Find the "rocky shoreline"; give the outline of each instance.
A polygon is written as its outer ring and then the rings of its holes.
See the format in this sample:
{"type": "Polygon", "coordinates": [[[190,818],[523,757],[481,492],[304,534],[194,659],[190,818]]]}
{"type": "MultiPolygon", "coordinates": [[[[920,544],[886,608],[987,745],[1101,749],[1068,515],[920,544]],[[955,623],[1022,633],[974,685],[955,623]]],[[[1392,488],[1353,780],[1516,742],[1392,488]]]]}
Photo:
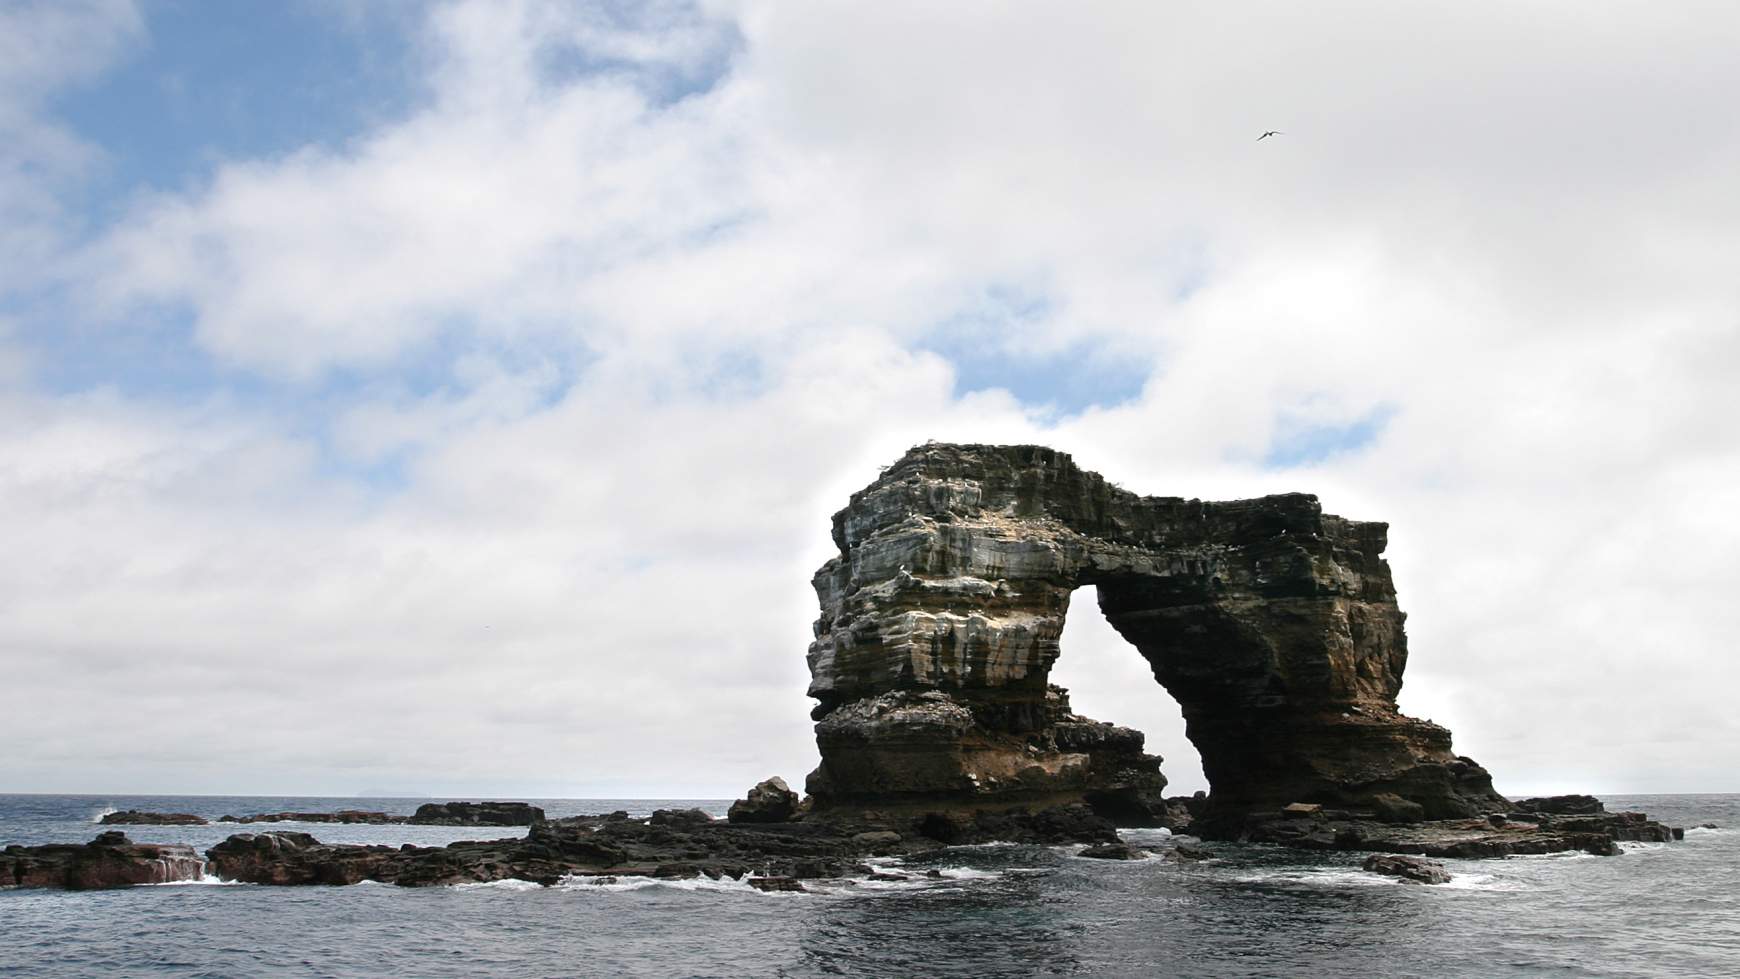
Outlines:
{"type": "MultiPolygon", "coordinates": [[[[1120,841],[1113,823],[1082,803],[1035,809],[810,811],[781,781],[768,779],[732,807],[732,817],[721,821],[700,810],[661,810],[641,820],[621,812],[534,821],[523,837],[454,843],[439,847],[323,843],[306,832],[274,831],[235,834],[199,855],[189,846],[134,842],[118,831],[106,832],[90,843],[7,848],[0,852],[0,886],[93,889],[216,877],[223,880],[278,886],[355,884],[366,880],[411,887],[522,880],[548,885],[572,879],[612,880],[625,877],[737,879],[766,890],[803,890],[804,880],[864,877],[878,873],[867,860],[932,852],[950,846],[996,841],[1048,845],[1089,844],[1082,856],[1133,860],[1148,855],[1120,841]]],[[[1482,819],[1385,823],[1354,813],[1303,804],[1253,819],[1237,840],[1312,850],[1352,850],[1427,857],[1482,858],[1573,850],[1613,856],[1622,840],[1670,841],[1683,835],[1638,813],[1609,813],[1587,796],[1530,801],[1537,809],[1482,819]]],[[[1423,881],[1433,875],[1414,862],[1378,862],[1385,870],[1423,881]]],[[[1211,858],[1212,852],[1184,842],[1169,857],[1182,861],[1211,858]]],[[[1175,800],[1173,810],[1180,815],[1191,800],[1175,800]]]]}

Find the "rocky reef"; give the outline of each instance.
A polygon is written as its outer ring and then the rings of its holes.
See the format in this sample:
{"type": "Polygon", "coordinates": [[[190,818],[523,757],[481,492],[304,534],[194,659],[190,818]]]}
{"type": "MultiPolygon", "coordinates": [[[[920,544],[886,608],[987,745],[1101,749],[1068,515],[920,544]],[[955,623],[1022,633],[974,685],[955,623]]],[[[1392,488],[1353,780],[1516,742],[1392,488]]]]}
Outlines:
{"type": "Polygon", "coordinates": [[[522,802],[487,801],[483,802],[463,802],[429,803],[421,805],[406,822],[413,825],[529,826],[544,820],[545,814],[541,808],[522,802]]]}
{"type": "Polygon", "coordinates": [[[1395,705],[1409,651],[1385,550],[1387,525],[1326,515],[1313,495],[1291,494],[1228,502],[1137,496],[1076,465],[1067,454],[1041,446],[932,444],[912,448],[833,517],[837,554],[813,578],[821,610],[808,656],[821,764],[806,784],[817,809],[1033,806],[1082,801],[1121,823],[1165,822],[1159,759],[1144,753],[1141,733],[1077,716],[1049,677],[1074,591],[1094,585],[1102,613],[1151,665],[1156,680],[1178,701],[1212,789],[1195,831],[1237,838],[1251,818],[1299,802],[1364,812],[1369,818],[1458,819],[1511,810],[1480,765],[1454,753],[1447,729],[1401,714],[1395,705]]]}
{"type": "Polygon", "coordinates": [[[161,813],[129,809],[105,814],[98,821],[103,825],[206,825],[208,820],[195,814],[177,813],[161,813]]]}
{"type": "Polygon", "coordinates": [[[366,824],[379,825],[405,823],[408,817],[375,811],[351,810],[340,810],[333,812],[308,812],[286,811],[239,816],[227,815],[219,818],[218,822],[244,824],[286,822],[325,823],[330,824],[366,824]]]}
{"type": "Polygon", "coordinates": [[[515,879],[550,884],[569,878],[602,879],[629,877],[744,879],[765,889],[801,890],[800,880],[860,876],[875,873],[865,859],[931,851],[950,843],[998,840],[1043,844],[1116,843],[1115,826],[1082,805],[1038,812],[983,812],[974,819],[918,826],[872,817],[715,820],[702,810],[661,810],[642,820],[619,813],[537,821],[523,837],[431,847],[327,844],[306,833],[278,831],[236,834],[206,851],[210,873],[223,879],[270,885],[350,884],[370,880],[407,887],[515,879]]]}
{"type": "Polygon", "coordinates": [[[87,844],[51,844],[37,847],[9,846],[0,852],[0,886],[89,890],[199,879],[206,863],[189,845],[135,843],[121,831],[106,831],[87,844]]]}

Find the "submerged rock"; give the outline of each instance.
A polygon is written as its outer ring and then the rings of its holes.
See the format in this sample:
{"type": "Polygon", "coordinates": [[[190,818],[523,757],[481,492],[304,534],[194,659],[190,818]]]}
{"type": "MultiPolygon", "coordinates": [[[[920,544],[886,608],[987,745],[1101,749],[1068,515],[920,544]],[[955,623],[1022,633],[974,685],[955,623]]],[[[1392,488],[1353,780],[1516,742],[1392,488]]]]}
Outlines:
{"type": "Polygon", "coordinates": [[[1080,852],[1078,856],[1087,858],[1113,860],[1137,860],[1146,858],[1150,855],[1147,851],[1132,847],[1126,843],[1120,842],[1100,844],[1089,847],[1080,852]]]}
{"type": "Polygon", "coordinates": [[[1365,860],[1362,866],[1365,871],[1398,877],[1413,882],[1428,884],[1449,883],[1454,877],[1440,864],[1415,857],[1386,854],[1375,854],[1365,860]]]}
{"type": "Polygon", "coordinates": [[[206,864],[190,846],[134,843],[122,831],[107,831],[87,844],[53,844],[29,847],[13,845],[0,852],[0,886],[78,890],[105,889],[144,884],[157,884],[200,879],[206,864]]]}
{"type": "Polygon", "coordinates": [[[1163,859],[1169,862],[1182,863],[1200,862],[1214,858],[1215,854],[1207,849],[1184,843],[1180,843],[1164,852],[1163,859]]]}

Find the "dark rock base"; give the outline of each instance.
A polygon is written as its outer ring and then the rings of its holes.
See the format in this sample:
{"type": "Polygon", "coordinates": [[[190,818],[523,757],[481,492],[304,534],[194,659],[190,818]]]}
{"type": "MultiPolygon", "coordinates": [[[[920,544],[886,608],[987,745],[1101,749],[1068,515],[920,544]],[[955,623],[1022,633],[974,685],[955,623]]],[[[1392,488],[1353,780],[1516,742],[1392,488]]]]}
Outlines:
{"type": "Polygon", "coordinates": [[[121,831],[107,831],[88,844],[52,844],[33,847],[9,846],[0,852],[0,886],[28,888],[55,888],[71,890],[107,889],[142,884],[155,884],[200,879],[206,864],[190,846],[134,843],[121,831]]]}
{"type": "Polygon", "coordinates": [[[1499,820],[1483,819],[1444,820],[1402,824],[1376,822],[1345,811],[1321,810],[1302,819],[1279,813],[1251,815],[1239,831],[1219,838],[1251,842],[1272,843],[1302,849],[1383,852],[1445,858],[1483,858],[1580,850],[1602,856],[1619,854],[1619,841],[1668,842],[1677,839],[1674,830],[1639,813],[1629,812],[1565,816],[1517,813],[1499,820]]]}

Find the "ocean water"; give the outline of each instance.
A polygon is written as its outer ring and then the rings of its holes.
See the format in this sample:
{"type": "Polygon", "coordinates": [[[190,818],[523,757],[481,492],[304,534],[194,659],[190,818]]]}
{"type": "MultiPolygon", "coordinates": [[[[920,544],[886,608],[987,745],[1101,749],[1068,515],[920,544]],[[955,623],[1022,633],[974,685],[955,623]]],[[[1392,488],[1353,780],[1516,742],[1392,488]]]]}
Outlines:
{"type": "MultiPolygon", "coordinates": [[[[1631,844],[1615,859],[1576,854],[1446,862],[1454,883],[1428,888],[1360,872],[1360,854],[1300,854],[1269,847],[1209,844],[1218,857],[1203,864],[1079,859],[1072,848],[995,845],[952,848],[926,860],[880,860],[886,869],[940,870],[944,876],[903,882],[832,881],[806,894],[763,894],[734,881],[575,883],[549,888],[518,882],[420,889],[366,883],[349,887],[279,888],[206,882],[95,892],[0,890],[0,976],[204,977],[929,976],[1406,976],[1703,977],[1740,975],[1740,795],[1608,797],[1609,809],[1641,809],[1672,825],[1718,824],[1674,844],[1631,844]]],[[[102,811],[130,808],[218,815],[347,808],[410,812],[411,800],[236,797],[0,796],[0,844],[88,841],[102,811]]],[[[329,841],[432,844],[516,833],[513,829],[276,824],[272,826],[124,827],[135,840],[211,845],[234,831],[295,828],[329,841]]],[[[722,815],[720,800],[532,800],[553,815],[696,805],[722,815]]],[[[1177,842],[1162,831],[1128,831],[1130,840],[1161,851],[1177,842]]]]}

